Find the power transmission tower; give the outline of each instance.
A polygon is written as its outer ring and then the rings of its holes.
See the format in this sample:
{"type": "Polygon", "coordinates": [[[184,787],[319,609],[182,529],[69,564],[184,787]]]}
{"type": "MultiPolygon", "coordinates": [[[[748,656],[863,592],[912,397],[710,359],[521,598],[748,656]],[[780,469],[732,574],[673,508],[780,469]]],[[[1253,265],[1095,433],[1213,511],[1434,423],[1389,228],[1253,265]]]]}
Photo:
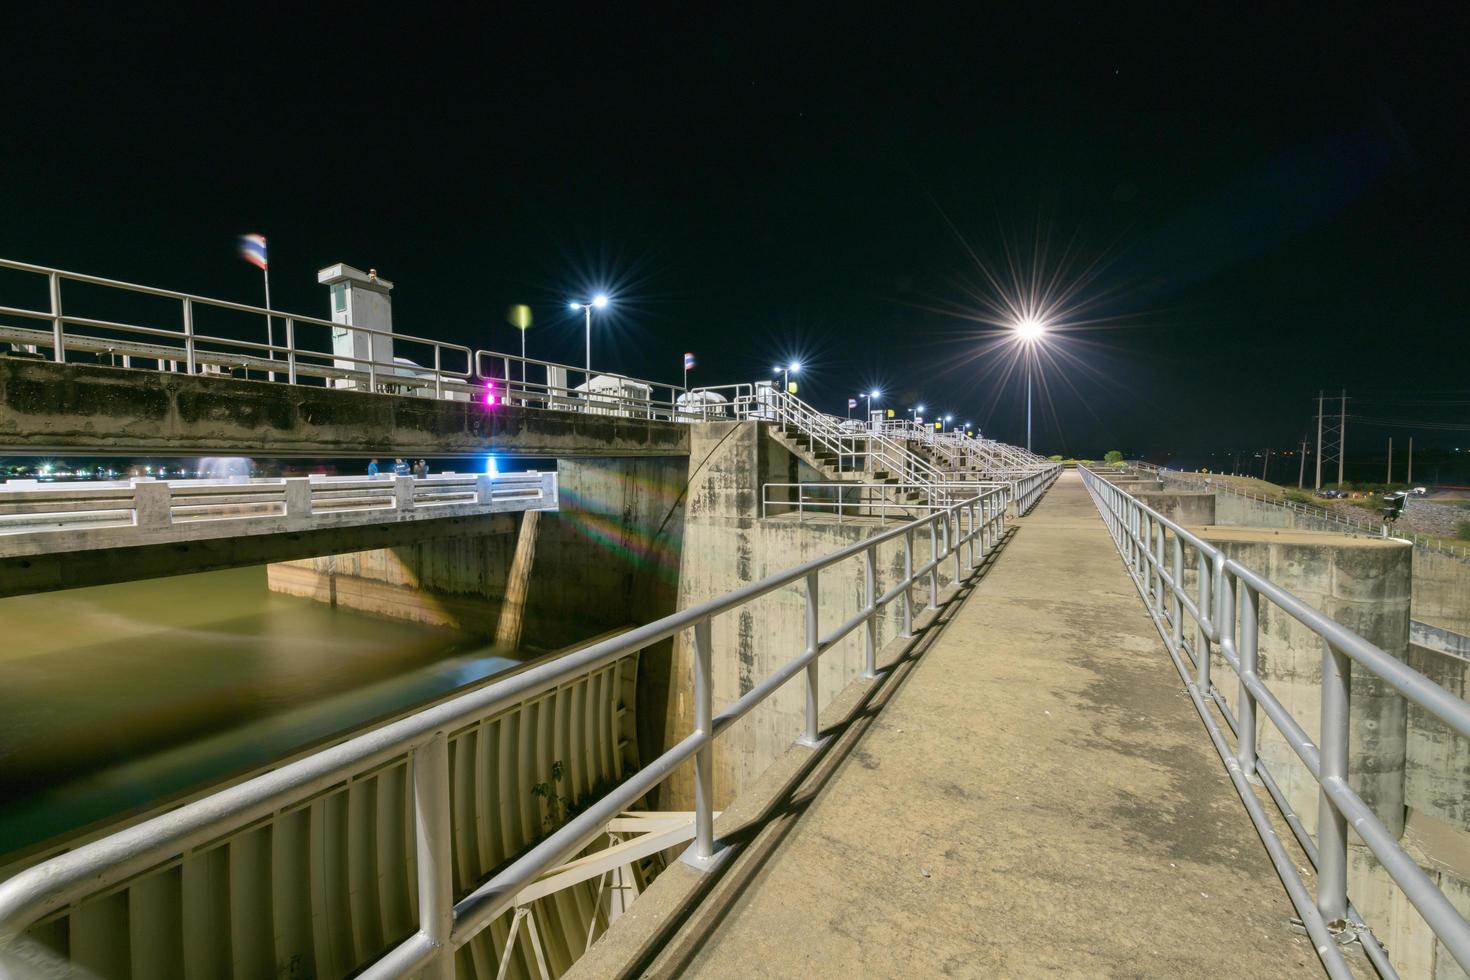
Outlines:
{"type": "Polygon", "coordinates": [[[1338,474],[1337,483],[1340,487],[1344,478],[1344,459],[1346,407],[1347,397],[1344,389],[1341,395],[1340,411],[1335,419],[1325,413],[1325,397],[1319,390],[1318,403],[1318,429],[1315,489],[1320,490],[1322,485],[1322,468],[1324,463],[1328,463],[1335,459],[1338,464],[1338,474]]]}
{"type": "Polygon", "coordinates": [[[1307,441],[1305,435],[1300,443],[1299,479],[1298,484],[1298,489],[1302,489],[1304,482],[1305,458],[1307,447],[1307,441]]]}

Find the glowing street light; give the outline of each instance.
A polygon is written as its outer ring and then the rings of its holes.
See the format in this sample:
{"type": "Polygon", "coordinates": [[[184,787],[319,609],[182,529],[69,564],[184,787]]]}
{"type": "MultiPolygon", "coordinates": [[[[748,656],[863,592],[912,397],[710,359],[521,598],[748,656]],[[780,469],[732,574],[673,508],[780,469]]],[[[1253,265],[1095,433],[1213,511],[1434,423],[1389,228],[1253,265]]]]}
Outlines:
{"type": "Polygon", "coordinates": [[[603,294],[598,294],[588,302],[572,301],[569,305],[570,309],[585,311],[585,349],[587,381],[590,389],[592,374],[590,355],[590,334],[591,312],[593,308],[602,309],[608,305],[608,297],[603,294]]]}
{"type": "Polygon", "coordinates": [[[1044,322],[1033,317],[1028,317],[1017,322],[1013,329],[1018,342],[1022,344],[1026,358],[1027,396],[1027,432],[1026,447],[1029,453],[1032,449],[1032,377],[1035,359],[1033,347],[1044,341],[1046,326],[1044,322]]]}
{"type": "Polygon", "coordinates": [[[801,369],[801,364],[797,361],[793,361],[788,364],[783,366],[779,365],[773,368],[773,373],[780,372],[783,377],[782,392],[789,392],[789,377],[793,374],[798,374],[801,369]]]}
{"type": "Polygon", "coordinates": [[[872,414],[872,400],[881,397],[881,391],[876,389],[871,391],[866,392],[863,396],[866,400],[867,417],[871,422],[872,414]]]}

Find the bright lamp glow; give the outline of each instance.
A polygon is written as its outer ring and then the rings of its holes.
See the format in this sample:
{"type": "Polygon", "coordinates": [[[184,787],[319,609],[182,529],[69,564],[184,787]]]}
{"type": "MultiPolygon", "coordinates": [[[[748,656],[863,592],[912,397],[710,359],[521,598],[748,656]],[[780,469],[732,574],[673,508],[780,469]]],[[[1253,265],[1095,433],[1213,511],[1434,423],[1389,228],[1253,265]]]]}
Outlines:
{"type": "Polygon", "coordinates": [[[1019,339],[1028,343],[1040,340],[1047,330],[1044,322],[1034,318],[1027,318],[1017,322],[1014,329],[1019,339]]]}
{"type": "Polygon", "coordinates": [[[788,368],[791,374],[799,373],[801,366],[799,362],[792,361],[788,368]]]}
{"type": "Polygon", "coordinates": [[[922,413],[925,409],[925,405],[921,403],[916,406],[917,412],[922,413]]]}
{"type": "Polygon", "coordinates": [[[608,300],[607,295],[599,294],[591,301],[594,308],[605,308],[608,304],[608,300]]]}
{"type": "Polygon", "coordinates": [[[869,392],[869,398],[878,398],[881,396],[881,392],[877,390],[872,390],[874,391],[869,392]]]}
{"type": "Polygon", "coordinates": [[[569,308],[573,310],[579,310],[583,308],[583,304],[575,301],[569,302],[569,308]]]}

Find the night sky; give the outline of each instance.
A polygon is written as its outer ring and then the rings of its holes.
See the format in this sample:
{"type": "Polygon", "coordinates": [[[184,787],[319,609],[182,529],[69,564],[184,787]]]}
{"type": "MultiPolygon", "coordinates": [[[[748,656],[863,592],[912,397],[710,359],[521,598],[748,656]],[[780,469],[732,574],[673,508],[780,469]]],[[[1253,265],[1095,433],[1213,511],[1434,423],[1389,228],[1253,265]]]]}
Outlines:
{"type": "Polygon", "coordinates": [[[1349,459],[1382,458],[1384,441],[1470,450],[1465,311],[1470,300],[1470,110],[1464,5],[1394,5],[1373,21],[1318,4],[1307,15],[1129,14],[1029,5],[943,21],[898,4],[879,14],[839,5],[767,17],[737,6],[710,16],[559,6],[545,20],[355,4],[289,11],[237,3],[186,20],[154,21],[135,10],[32,5],[3,14],[6,51],[0,94],[0,257],[243,301],[260,302],[260,274],[234,255],[236,234],[267,235],[276,308],[326,316],[317,268],[342,260],[393,279],[395,329],[493,350],[516,349],[505,307],[532,304],[532,356],[581,363],[581,325],[565,301],[603,288],[615,310],[596,327],[595,363],[636,376],[677,382],[684,350],[699,357],[692,383],[716,384],[770,377],[770,365],[799,356],[803,398],[842,415],[848,396],[877,385],[900,411],[920,400],[1013,443],[1024,440],[1024,391],[991,327],[975,321],[1009,250],[1078,289],[1038,395],[1037,450],[1097,456],[1107,449],[1208,467],[1211,454],[1293,449],[1312,424],[1317,389],[1349,390],[1349,459]]]}

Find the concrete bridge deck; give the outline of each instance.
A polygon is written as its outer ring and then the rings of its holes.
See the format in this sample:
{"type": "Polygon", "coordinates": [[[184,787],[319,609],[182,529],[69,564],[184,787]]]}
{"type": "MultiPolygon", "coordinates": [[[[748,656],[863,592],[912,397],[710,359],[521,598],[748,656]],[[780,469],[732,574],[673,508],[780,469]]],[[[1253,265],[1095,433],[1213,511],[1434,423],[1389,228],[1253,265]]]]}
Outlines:
{"type": "Polygon", "coordinates": [[[696,917],[716,927],[685,942],[679,973],[707,977],[796,976],[1322,976],[1308,939],[1290,931],[1291,906],[1076,472],[1068,472],[1050,491],[798,819],[790,832],[724,909],[696,917]]]}

